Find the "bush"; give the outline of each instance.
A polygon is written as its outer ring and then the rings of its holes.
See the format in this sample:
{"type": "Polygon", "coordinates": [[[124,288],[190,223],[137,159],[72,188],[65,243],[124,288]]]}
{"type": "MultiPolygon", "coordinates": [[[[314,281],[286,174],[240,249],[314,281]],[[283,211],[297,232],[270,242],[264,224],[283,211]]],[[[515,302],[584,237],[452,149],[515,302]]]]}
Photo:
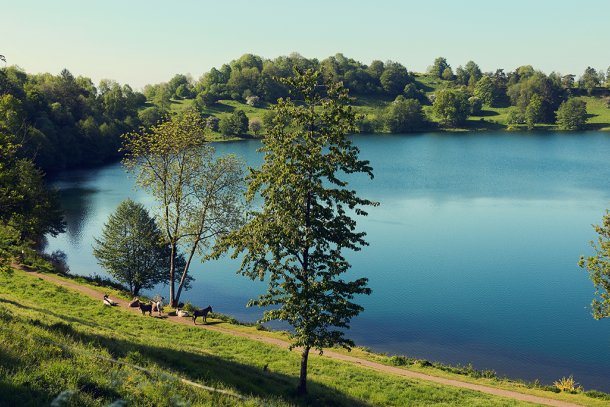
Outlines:
{"type": "Polygon", "coordinates": [[[571,98],[561,104],[557,112],[557,124],[560,130],[579,130],[584,128],[587,118],[586,104],[584,101],[577,99],[571,98]]]}

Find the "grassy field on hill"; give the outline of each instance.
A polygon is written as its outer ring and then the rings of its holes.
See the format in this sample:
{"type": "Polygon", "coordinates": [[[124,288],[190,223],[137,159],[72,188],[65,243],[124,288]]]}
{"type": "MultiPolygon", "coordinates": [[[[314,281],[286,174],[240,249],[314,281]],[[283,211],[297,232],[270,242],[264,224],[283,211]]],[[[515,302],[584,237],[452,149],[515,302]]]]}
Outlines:
{"type": "MultiPolygon", "coordinates": [[[[294,396],[300,355],[282,348],[230,335],[170,323],[158,318],[144,317],[121,309],[104,307],[100,302],[21,271],[10,274],[0,273],[0,406],[47,404],[59,395],[71,396],[68,405],[106,405],[120,399],[134,405],[375,405],[511,406],[527,404],[472,391],[384,374],[351,364],[316,356],[310,362],[310,395],[304,399],[294,396]],[[180,382],[180,377],[208,386],[227,390],[245,396],[245,400],[231,396],[194,388],[180,382]]],[[[579,395],[559,394],[530,390],[530,394],[549,395],[585,405],[600,406],[607,402],[579,395]]],[[[279,337],[285,334],[257,331],[253,328],[232,325],[213,319],[210,324],[279,337]]],[[[356,349],[357,356],[392,364],[392,358],[356,349]]],[[[480,383],[491,384],[496,380],[488,380],[480,383]]],[[[499,387],[512,387],[499,382],[499,387]]]]}
{"type": "MultiPolygon", "coordinates": [[[[496,107],[484,106],[480,115],[469,116],[466,126],[459,128],[442,129],[443,131],[494,130],[507,130],[507,122],[509,111],[515,107],[496,107]]],[[[589,115],[586,129],[610,131],[610,112],[609,97],[595,96],[582,96],[578,98],[586,102],[589,115]]],[[[235,110],[243,110],[250,119],[256,118],[261,119],[265,111],[269,109],[270,105],[266,104],[260,107],[253,107],[235,100],[220,100],[217,104],[205,109],[202,113],[215,116],[221,119],[235,110]]],[[[379,119],[383,117],[385,109],[393,100],[386,98],[359,97],[354,99],[354,106],[356,111],[371,120],[379,119]]],[[[446,82],[423,74],[416,74],[415,79],[419,87],[429,96],[446,86],[446,82]]],[[[171,113],[178,113],[193,104],[193,99],[172,100],[171,113]]],[[[240,139],[238,137],[226,137],[218,133],[213,133],[212,139],[215,141],[240,139]]],[[[536,124],[536,130],[554,130],[557,126],[546,124],[536,124]]],[[[435,122],[430,105],[426,105],[423,109],[427,116],[435,122]]],[[[515,127],[514,129],[525,130],[525,125],[515,127]]]]}
{"type": "Polygon", "coordinates": [[[146,317],[103,305],[84,296],[46,282],[17,270],[12,275],[0,274],[0,406],[46,404],[63,392],[73,392],[69,405],[105,405],[120,399],[135,405],[279,405],[303,404],[326,405],[429,405],[513,406],[520,403],[475,392],[394,377],[320,357],[311,358],[311,393],[307,399],[297,399],[293,393],[297,378],[299,354],[287,350],[241,338],[186,326],[175,326],[157,318],[146,317]],[[248,397],[245,401],[229,396],[192,388],[177,381],[178,376],[209,386],[226,389],[248,397]],[[136,365],[151,370],[151,375],[127,365],[136,365]],[[127,364],[123,365],[110,362],[111,358],[127,364]]]}

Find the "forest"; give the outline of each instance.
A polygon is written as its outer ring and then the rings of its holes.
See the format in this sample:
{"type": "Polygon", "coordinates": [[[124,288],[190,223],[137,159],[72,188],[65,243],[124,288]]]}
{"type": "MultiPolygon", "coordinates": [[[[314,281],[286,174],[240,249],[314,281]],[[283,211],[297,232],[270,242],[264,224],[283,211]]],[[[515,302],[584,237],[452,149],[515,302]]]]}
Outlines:
{"type": "Polygon", "coordinates": [[[48,173],[74,168],[91,167],[119,159],[120,135],[142,127],[147,128],[163,120],[183,106],[191,106],[201,113],[210,132],[220,137],[261,136],[274,118],[269,106],[289,94],[281,79],[292,77],[296,70],[315,69],[321,72],[321,81],[342,82],[349,91],[356,110],[361,113],[358,123],[360,132],[379,133],[401,133],[429,130],[477,129],[484,122],[489,129],[533,129],[551,125],[560,130],[584,130],[588,117],[586,99],[592,99],[606,115],[610,101],[610,72],[589,67],[578,77],[573,74],[545,73],[526,65],[509,72],[499,69],[493,72],[483,72],[473,60],[454,69],[444,57],[436,58],[425,74],[411,72],[402,63],[376,60],[367,65],[338,53],[323,60],[309,59],[295,53],[268,60],[250,53],[205,73],[197,80],[185,74],[177,74],[166,82],[146,85],[141,92],[106,78],[96,85],[90,78],[72,75],[66,68],[59,74],[28,74],[15,65],[0,69],[0,131],[11,136],[13,144],[19,145],[18,156],[32,160],[39,168],[48,173]]]}

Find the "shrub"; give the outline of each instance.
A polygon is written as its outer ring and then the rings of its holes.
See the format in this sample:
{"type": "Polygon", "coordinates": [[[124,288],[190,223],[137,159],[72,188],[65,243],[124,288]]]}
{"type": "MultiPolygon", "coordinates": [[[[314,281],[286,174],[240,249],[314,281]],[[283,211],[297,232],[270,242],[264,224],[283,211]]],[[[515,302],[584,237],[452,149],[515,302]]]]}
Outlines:
{"type": "Polygon", "coordinates": [[[554,385],[559,391],[564,392],[576,393],[582,390],[578,383],[574,379],[572,375],[568,377],[564,377],[559,380],[554,382],[554,385]]]}

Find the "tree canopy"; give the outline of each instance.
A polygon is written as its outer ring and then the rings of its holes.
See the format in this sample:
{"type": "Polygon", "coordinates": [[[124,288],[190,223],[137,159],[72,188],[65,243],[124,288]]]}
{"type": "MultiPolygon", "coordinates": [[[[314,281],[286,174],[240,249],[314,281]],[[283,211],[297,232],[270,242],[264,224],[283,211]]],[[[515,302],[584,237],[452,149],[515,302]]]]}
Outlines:
{"type": "Polygon", "coordinates": [[[214,148],[206,142],[205,124],[199,114],[191,109],[145,131],[126,134],[124,138],[125,164],[129,171],[135,174],[137,185],[150,193],[156,199],[158,214],[170,252],[168,279],[170,290],[169,296],[172,306],[176,306],[189,275],[189,271],[194,255],[198,252],[203,262],[217,239],[241,224],[243,207],[241,200],[243,180],[243,163],[233,155],[216,158],[214,148]],[[185,251],[184,267],[178,269],[179,248],[185,251]]]}
{"type": "Polygon", "coordinates": [[[592,281],[595,287],[595,293],[596,297],[592,302],[593,317],[596,319],[606,318],[610,317],[610,212],[607,210],[602,220],[602,225],[593,225],[598,237],[596,242],[590,242],[594,252],[592,256],[581,256],[578,264],[582,268],[587,270],[592,281]]]}
{"type": "Polygon", "coordinates": [[[355,115],[351,107],[346,105],[347,91],[339,84],[322,80],[319,72],[308,70],[285,82],[294,92],[294,99],[278,100],[276,115],[260,150],[265,155],[261,169],[249,169],[247,198],[252,202],[258,194],[262,199],[261,209],[252,212],[247,223],[224,240],[224,248],[234,247],[233,257],[243,253],[240,273],[253,279],[267,277],[269,284],[267,292],[256,299],[250,301],[249,305],[270,306],[264,313],[263,322],[277,319],[286,321],[293,327],[292,346],[303,347],[298,390],[300,394],[306,392],[307,363],[310,348],[318,349],[336,345],[348,347],[354,343],[344,336],[351,320],[364,309],[352,301],[357,294],[369,294],[366,277],[347,282],[341,277],[351,266],[342,253],[346,250],[358,250],[365,245],[365,233],[356,231],[356,223],[351,214],[366,215],[362,207],[376,203],[357,196],[356,191],[350,190],[343,175],[362,172],[372,177],[372,169],[368,162],[358,159],[359,151],[345,135],[355,131],[355,115]]]}
{"type": "Polygon", "coordinates": [[[128,287],[132,295],[137,296],[141,289],[152,289],[156,284],[169,281],[167,270],[170,256],[169,249],[154,219],[149,214],[144,206],[129,199],[120,203],[114,213],[110,215],[102,230],[100,238],[96,238],[93,253],[101,266],[120,282],[128,287]]]}

